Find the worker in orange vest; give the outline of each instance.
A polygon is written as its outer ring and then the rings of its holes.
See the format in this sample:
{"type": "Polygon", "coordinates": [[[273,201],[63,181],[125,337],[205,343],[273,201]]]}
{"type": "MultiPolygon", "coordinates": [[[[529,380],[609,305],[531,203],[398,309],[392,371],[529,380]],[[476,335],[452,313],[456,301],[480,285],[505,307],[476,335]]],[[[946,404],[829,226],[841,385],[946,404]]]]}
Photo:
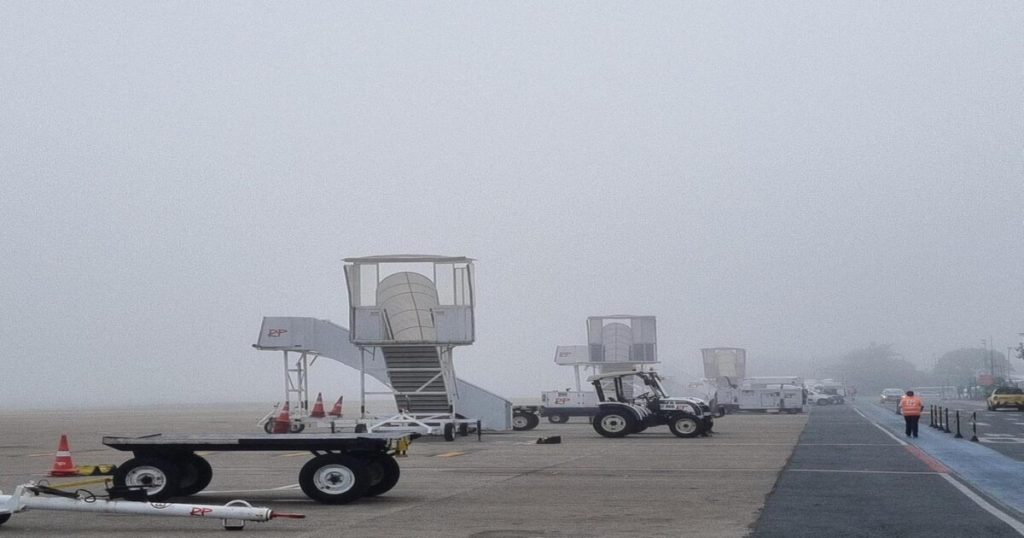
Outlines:
{"type": "Polygon", "coordinates": [[[904,417],[906,426],[905,431],[907,436],[918,437],[918,423],[923,410],[923,402],[921,398],[915,395],[913,390],[907,390],[905,396],[902,397],[899,404],[900,411],[904,417]]]}

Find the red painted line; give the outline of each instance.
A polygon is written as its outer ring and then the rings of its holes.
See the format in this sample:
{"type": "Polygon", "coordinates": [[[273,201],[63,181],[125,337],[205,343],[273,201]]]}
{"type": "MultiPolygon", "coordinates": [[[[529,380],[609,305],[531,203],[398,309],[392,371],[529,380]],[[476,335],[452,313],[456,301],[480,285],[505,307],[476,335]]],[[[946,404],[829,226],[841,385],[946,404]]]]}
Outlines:
{"type": "Polygon", "coordinates": [[[930,456],[919,448],[909,444],[905,447],[909,453],[927,465],[932,471],[942,474],[951,474],[951,471],[939,461],[930,456]]]}

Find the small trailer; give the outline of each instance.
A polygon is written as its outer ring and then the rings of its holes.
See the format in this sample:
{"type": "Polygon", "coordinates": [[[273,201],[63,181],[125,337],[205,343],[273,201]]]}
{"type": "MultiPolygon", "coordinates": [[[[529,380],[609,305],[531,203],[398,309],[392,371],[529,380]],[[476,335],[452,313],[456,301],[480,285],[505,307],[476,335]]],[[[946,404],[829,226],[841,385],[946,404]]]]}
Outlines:
{"type": "Polygon", "coordinates": [[[599,411],[599,400],[595,391],[577,391],[565,390],[563,391],[550,391],[542,392],[541,400],[542,406],[529,405],[515,406],[513,410],[513,429],[519,431],[532,429],[538,425],[541,417],[546,417],[551,424],[562,424],[568,422],[570,417],[593,417],[599,411]]]}
{"type": "Polygon", "coordinates": [[[303,492],[312,499],[325,504],[344,504],[364,496],[376,496],[391,490],[399,480],[400,470],[394,455],[404,453],[415,434],[391,432],[387,433],[293,434],[283,436],[260,434],[237,435],[223,434],[172,435],[154,434],[136,437],[103,436],[102,443],[117,450],[133,452],[134,457],[118,467],[113,478],[114,486],[144,488],[150,501],[162,501],[174,497],[193,495],[203,490],[212,481],[213,471],[208,461],[195,453],[199,451],[286,451],[307,450],[315,456],[302,466],[298,476],[298,482],[303,492]]]}

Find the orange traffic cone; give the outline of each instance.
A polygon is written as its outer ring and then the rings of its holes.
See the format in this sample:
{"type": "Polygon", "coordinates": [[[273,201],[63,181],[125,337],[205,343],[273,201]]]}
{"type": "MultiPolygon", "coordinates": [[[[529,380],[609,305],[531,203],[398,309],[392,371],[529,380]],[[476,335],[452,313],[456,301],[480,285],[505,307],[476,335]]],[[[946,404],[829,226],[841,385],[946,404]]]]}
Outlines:
{"type": "Polygon", "coordinates": [[[342,417],[342,410],[343,396],[340,396],[336,403],[334,405],[332,409],[329,413],[330,416],[335,417],[342,417]]]}
{"type": "Polygon", "coordinates": [[[325,418],[325,411],[322,398],[322,393],[318,393],[314,406],[309,416],[313,418],[325,418]]]}
{"type": "Polygon", "coordinates": [[[72,460],[69,445],[66,434],[62,434],[60,438],[59,444],[55,460],[54,465],[50,472],[50,476],[78,476],[78,471],[72,460]]]}
{"type": "Polygon", "coordinates": [[[289,402],[285,402],[278,417],[275,419],[272,433],[288,433],[290,428],[290,422],[291,424],[289,409],[289,402]]]}

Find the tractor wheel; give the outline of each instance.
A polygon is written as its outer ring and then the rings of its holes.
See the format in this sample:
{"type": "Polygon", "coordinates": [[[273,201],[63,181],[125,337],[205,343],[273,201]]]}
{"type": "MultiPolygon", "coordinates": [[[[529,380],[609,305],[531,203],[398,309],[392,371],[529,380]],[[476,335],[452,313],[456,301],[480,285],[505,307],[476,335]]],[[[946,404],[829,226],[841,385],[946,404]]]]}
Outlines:
{"type": "Polygon", "coordinates": [[[345,454],[324,454],[315,457],[306,463],[302,468],[299,475],[299,483],[302,490],[309,498],[325,504],[344,504],[363,496],[370,486],[371,474],[367,461],[345,454]]]}
{"type": "Polygon", "coordinates": [[[696,418],[692,416],[685,415],[677,417],[669,422],[669,427],[672,433],[678,437],[685,438],[690,438],[698,436],[702,433],[701,425],[696,418]]]}
{"type": "Polygon", "coordinates": [[[547,417],[549,422],[554,424],[558,424],[567,423],[569,416],[562,414],[552,414],[547,417]]]}
{"type": "Polygon", "coordinates": [[[134,486],[144,488],[150,501],[164,501],[178,494],[178,485],[180,481],[179,469],[176,463],[167,459],[147,457],[138,457],[129,460],[117,468],[113,477],[114,486],[134,486]]]}
{"type": "Polygon", "coordinates": [[[636,419],[632,416],[623,411],[613,410],[600,413],[594,417],[593,426],[596,432],[605,437],[623,437],[636,430],[636,419]]]}
{"type": "Polygon", "coordinates": [[[180,478],[178,483],[179,495],[184,496],[189,496],[199,492],[209,485],[212,479],[213,473],[212,469],[208,461],[200,456],[191,453],[181,459],[177,460],[180,478]]]}

